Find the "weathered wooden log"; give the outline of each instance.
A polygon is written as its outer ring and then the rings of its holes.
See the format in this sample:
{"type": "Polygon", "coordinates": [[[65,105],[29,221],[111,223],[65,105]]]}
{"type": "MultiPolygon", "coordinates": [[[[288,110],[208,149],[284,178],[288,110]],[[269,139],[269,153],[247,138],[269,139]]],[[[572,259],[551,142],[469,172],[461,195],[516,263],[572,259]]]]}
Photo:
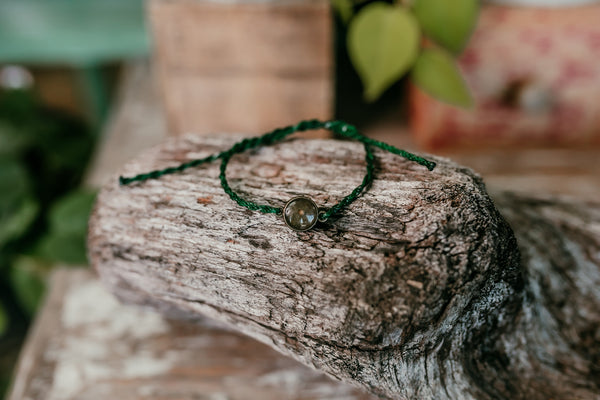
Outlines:
{"type": "MultiPolygon", "coordinates": [[[[490,199],[480,178],[471,171],[442,158],[433,172],[389,153],[375,151],[378,163],[374,185],[340,216],[305,234],[288,229],[279,216],[254,213],[232,202],[219,186],[217,163],[129,186],[119,186],[116,177],[101,190],[90,224],[89,244],[91,261],[110,290],[125,301],[152,306],[171,315],[191,319],[204,315],[223,321],[293,357],[338,378],[364,386],[373,393],[390,398],[482,399],[503,398],[597,398],[600,394],[597,377],[599,372],[600,272],[600,205],[589,205],[585,209],[571,203],[533,200],[507,195],[497,197],[501,209],[513,225],[517,237],[490,199]],[[524,256],[520,260],[517,239],[524,256]]],[[[319,205],[332,206],[360,182],[365,169],[361,144],[330,140],[291,141],[235,156],[227,169],[231,186],[241,195],[258,203],[280,205],[297,194],[311,195],[319,205]]],[[[231,146],[233,138],[191,137],[169,141],[128,164],[121,173],[130,175],[201,157],[231,146]]]]}
{"type": "Polygon", "coordinates": [[[514,332],[506,332],[496,346],[497,354],[507,356],[496,360],[510,363],[506,371],[516,375],[505,374],[496,376],[504,385],[506,393],[519,393],[513,398],[566,399],[598,399],[600,395],[600,202],[586,202],[552,198],[530,198],[508,193],[495,196],[496,203],[513,228],[519,244],[525,296],[522,306],[513,316],[516,323],[514,332]]]}

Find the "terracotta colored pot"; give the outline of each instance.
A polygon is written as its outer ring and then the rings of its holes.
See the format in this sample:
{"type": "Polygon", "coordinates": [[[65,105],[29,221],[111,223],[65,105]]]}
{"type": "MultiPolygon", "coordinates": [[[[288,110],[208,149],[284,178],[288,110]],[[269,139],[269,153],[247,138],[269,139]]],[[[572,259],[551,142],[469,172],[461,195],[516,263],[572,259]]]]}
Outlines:
{"type": "Polygon", "coordinates": [[[579,145],[600,144],[600,41],[600,2],[588,6],[552,8],[516,7],[490,5],[483,7],[478,26],[468,46],[458,61],[476,102],[472,110],[463,110],[444,104],[413,88],[411,98],[413,131],[417,141],[425,147],[471,146],[552,145],[579,145]]]}

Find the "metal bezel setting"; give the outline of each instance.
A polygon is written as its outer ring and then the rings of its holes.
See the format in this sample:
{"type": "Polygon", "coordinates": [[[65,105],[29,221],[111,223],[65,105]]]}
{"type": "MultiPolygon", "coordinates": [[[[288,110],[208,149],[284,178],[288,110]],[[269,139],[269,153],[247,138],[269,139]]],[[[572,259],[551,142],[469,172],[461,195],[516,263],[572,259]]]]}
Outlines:
{"type": "Polygon", "coordinates": [[[307,196],[301,195],[300,196],[296,196],[288,200],[282,209],[282,216],[285,223],[288,227],[296,231],[302,232],[307,231],[313,228],[320,219],[321,213],[322,212],[312,198],[307,196]],[[286,210],[289,205],[293,202],[298,199],[302,199],[307,200],[311,203],[315,210],[316,217],[310,226],[306,228],[302,229],[298,229],[292,226],[289,222],[286,217],[286,210]]]}

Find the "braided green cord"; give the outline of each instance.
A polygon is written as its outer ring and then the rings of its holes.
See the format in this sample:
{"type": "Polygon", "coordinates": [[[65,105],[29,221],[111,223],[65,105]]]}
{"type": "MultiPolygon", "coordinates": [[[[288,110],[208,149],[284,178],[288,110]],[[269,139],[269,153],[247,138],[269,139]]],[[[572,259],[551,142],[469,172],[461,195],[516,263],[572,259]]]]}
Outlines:
{"type": "Polygon", "coordinates": [[[228,163],[233,155],[261,146],[267,146],[282,140],[293,133],[323,128],[348,138],[360,141],[364,144],[366,154],[365,159],[367,166],[367,172],[360,185],[338,203],[319,215],[319,220],[323,222],[343,209],[356,200],[362,191],[373,181],[374,157],[370,146],[374,146],[398,155],[424,166],[432,171],[436,164],[414,154],[387,144],[364,136],[353,126],[342,121],[332,121],[322,122],[318,120],[306,120],[294,125],[277,129],[258,137],[244,139],[236,143],[228,150],[199,159],[189,161],[176,166],[141,174],[131,177],[120,177],[119,181],[122,186],[135,182],[158,178],[164,175],[182,171],[189,168],[221,159],[220,172],[219,178],[223,189],[231,199],[241,206],[254,211],[259,211],[263,213],[273,213],[280,214],[283,208],[266,205],[260,205],[243,199],[230,188],[226,176],[226,170],[228,163]]]}
{"type": "Polygon", "coordinates": [[[226,152],[222,152],[220,153],[211,155],[207,157],[200,159],[193,160],[182,164],[176,167],[169,167],[162,170],[157,170],[146,173],[139,174],[135,176],[131,177],[127,177],[119,176],[119,183],[122,185],[127,185],[134,182],[139,181],[143,181],[151,179],[156,179],[164,175],[182,171],[186,169],[210,162],[222,157],[226,152]]]}

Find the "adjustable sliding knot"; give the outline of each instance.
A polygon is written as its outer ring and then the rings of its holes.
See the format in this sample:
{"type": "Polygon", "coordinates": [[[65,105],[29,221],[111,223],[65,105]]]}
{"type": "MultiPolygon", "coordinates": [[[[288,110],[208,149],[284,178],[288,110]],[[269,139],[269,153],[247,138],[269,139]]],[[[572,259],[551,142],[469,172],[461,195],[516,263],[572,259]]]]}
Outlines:
{"type": "Polygon", "coordinates": [[[119,183],[124,186],[134,182],[160,178],[164,175],[177,172],[206,163],[221,159],[219,179],[224,192],[239,205],[254,211],[283,215],[285,223],[291,228],[298,231],[303,231],[313,228],[317,222],[325,222],[331,217],[339,213],[346,207],[356,200],[363,191],[374,180],[374,156],[370,147],[374,146],[398,155],[424,166],[430,171],[435,168],[435,163],[414,154],[379,141],[363,136],[354,126],[342,121],[322,121],[313,119],[299,122],[295,125],[277,129],[258,137],[246,138],[236,143],[228,150],[199,159],[192,160],[176,166],[141,174],[131,177],[119,177],[119,183]],[[318,129],[327,129],[340,136],[359,141],[363,143],[365,150],[366,173],[360,185],[338,203],[328,208],[319,208],[314,201],[307,196],[298,196],[291,199],[282,207],[274,207],[270,205],[262,205],[243,199],[230,188],[226,176],[226,171],[228,163],[233,155],[261,146],[271,145],[296,132],[301,132],[318,129]]]}

